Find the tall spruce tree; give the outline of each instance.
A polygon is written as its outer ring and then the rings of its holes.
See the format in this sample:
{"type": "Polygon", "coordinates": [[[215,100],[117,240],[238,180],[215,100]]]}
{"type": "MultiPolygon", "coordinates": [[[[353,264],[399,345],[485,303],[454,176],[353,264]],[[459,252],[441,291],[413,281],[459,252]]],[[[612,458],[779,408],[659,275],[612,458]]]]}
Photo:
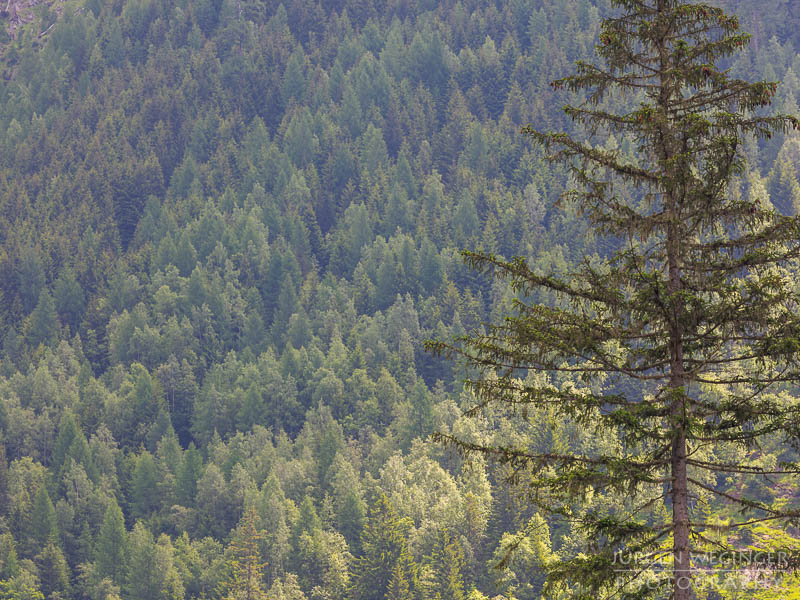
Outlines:
{"type": "Polygon", "coordinates": [[[749,36],[741,32],[736,18],[713,6],[677,0],[612,0],[620,15],[603,20],[597,48],[599,64],[577,63],[575,73],[551,84],[587,98],[585,103],[563,109],[586,138],[525,128],[524,133],[550,153],[550,159],[568,164],[577,189],[565,194],[618,249],[606,259],[589,259],[566,275],[538,271],[520,258],[506,260],[487,253],[464,253],[471,266],[508,278],[521,298],[504,322],[453,343],[430,342],[433,352],[460,354],[473,369],[468,383],[478,400],[469,414],[478,415],[488,404],[526,412],[530,406],[552,406],[555,412],[600,435],[611,431],[622,443],[610,450],[539,453],[528,447],[477,445],[444,435],[438,437],[468,453],[484,453],[512,464],[517,482],[526,474],[534,502],[580,527],[589,542],[585,554],[549,565],[549,582],[570,581],[576,598],[693,598],[696,573],[690,553],[708,541],[710,528],[692,500],[707,494],[743,509],[736,527],[755,520],[778,520],[799,514],[713,485],[713,474],[788,477],[799,473],[793,464],[768,469],[752,461],[754,447],[766,436],[798,437],[798,409],[774,392],[799,379],[800,323],[796,285],[787,274],[800,253],[800,220],[776,214],[772,207],[732,192],[732,182],[745,171],[742,143],[745,137],[766,138],[799,126],[795,116],[762,116],[777,90],[777,83],[737,81],[718,64],[748,44],[749,36]],[[604,509],[586,508],[587,492],[615,494],[622,502],[604,509]],[[609,133],[637,148],[634,158],[600,145],[609,133]],[[717,458],[713,448],[736,446],[740,460],[717,458]],[[615,112],[610,107],[633,98],[636,107],[615,112]],[[542,292],[555,303],[536,303],[535,294],[542,292]],[[626,554],[624,569],[616,559],[626,554]]]}

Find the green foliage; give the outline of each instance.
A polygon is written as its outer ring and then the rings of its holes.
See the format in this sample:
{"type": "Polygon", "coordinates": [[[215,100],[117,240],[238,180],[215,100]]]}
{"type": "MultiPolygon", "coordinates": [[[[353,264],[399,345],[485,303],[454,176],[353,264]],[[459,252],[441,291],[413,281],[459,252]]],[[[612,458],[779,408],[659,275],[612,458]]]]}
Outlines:
{"type": "Polygon", "coordinates": [[[7,580],[17,576],[19,573],[19,567],[16,549],[16,545],[13,536],[9,533],[4,533],[0,538],[0,580],[7,580]]]}
{"type": "Polygon", "coordinates": [[[77,331],[84,311],[86,307],[84,292],[76,278],[75,271],[68,267],[64,269],[55,283],[53,292],[55,308],[64,324],[69,326],[73,332],[77,331]]]}
{"type": "Polygon", "coordinates": [[[137,519],[145,519],[151,515],[158,505],[158,499],[155,494],[159,477],[157,467],[153,457],[146,449],[136,459],[131,485],[131,513],[137,519]]]}
{"type": "Polygon", "coordinates": [[[60,473],[66,460],[71,446],[77,437],[83,435],[80,431],[74,417],[71,413],[65,413],[62,417],[59,427],[59,431],[52,454],[52,468],[56,473],[60,473]]]}
{"type": "Polygon", "coordinates": [[[129,537],[129,565],[126,583],[124,587],[126,597],[135,600],[178,600],[183,597],[183,585],[174,564],[174,549],[168,537],[162,534],[156,542],[151,534],[140,520],[134,525],[129,537]]]}
{"type": "MultiPolygon", "coordinates": [[[[503,446],[527,440],[539,451],[578,451],[594,456],[617,448],[617,436],[594,436],[548,412],[529,411],[529,423],[488,410],[486,430],[459,414],[473,403],[449,360],[424,355],[421,339],[451,339],[508,313],[515,300],[531,300],[505,282],[489,283],[462,265],[455,252],[466,246],[525,259],[539,271],[564,275],[587,257],[608,257],[622,243],[595,236],[574,206],[552,204],[575,180],[565,167],[549,164],[518,132],[525,122],[582,136],[582,126],[564,118],[545,82],[592,53],[610,3],[525,0],[481,3],[455,2],[196,0],[167,3],[158,0],[68,1],[30,13],[17,1],[20,29],[6,32],[12,12],[0,32],[0,538],[4,594],[107,600],[132,597],[214,597],[229,574],[230,547],[246,506],[256,507],[264,585],[271,598],[352,599],[351,589],[368,586],[355,569],[375,538],[365,500],[386,492],[402,525],[393,548],[405,545],[407,557],[384,565],[381,598],[497,594],[488,561],[533,515],[505,486],[502,466],[466,468],[459,457],[419,442],[436,431],[503,446]],[[127,532],[138,518],[152,538],[127,532]],[[451,535],[449,552],[436,534],[443,527],[451,535]],[[63,583],[59,551],[66,561],[68,588],[63,583]],[[53,513],[38,494],[46,488],[53,513]]],[[[791,113],[800,89],[791,3],[782,1],[758,10],[738,0],[732,3],[759,49],[730,57],[731,77],[784,79],[775,105],[791,113]]],[[[791,215],[796,203],[797,142],[789,137],[745,141],[750,167],[729,187],[731,198],[769,202],[791,215]]],[[[719,492],[784,503],[779,488],[749,476],[702,480],[719,492]]],[[[574,523],[552,527],[552,544],[566,558],[582,551],[587,537],[574,523]]],[[[521,595],[538,593],[540,572],[517,568],[505,589],[521,595]]],[[[637,143],[617,133],[592,143],[633,158],[637,143]]],[[[773,438],[764,444],[763,466],[797,457],[773,438]]],[[[614,192],[630,206],[643,206],[642,186],[619,183],[614,192]]],[[[602,382],[593,391],[644,394],[648,386],[602,382]]],[[[597,491],[592,509],[626,505],[624,495],[597,491]]],[[[619,112],[647,96],[619,99],[608,94],[602,108],[619,112]]],[[[701,460],[734,461],[740,452],[722,445],[701,460]]],[[[720,498],[709,500],[708,514],[725,516],[730,510],[720,498]]],[[[562,309],[556,293],[534,292],[535,300],[562,309]]],[[[796,392],[788,383],[774,392],[790,399],[796,392]]]]}
{"type": "Polygon", "coordinates": [[[410,583],[402,568],[402,565],[398,563],[395,566],[384,597],[387,600],[398,600],[410,598],[410,583]]]}
{"type": "Polygon", "coordinates": [[[431,556],[431,564],[433,575],[434,587],[442,600],[464,600],[465,596],[463,579],[464,561],[464,554],[463,550],[457,541],[451,539],[446,530],[441,530],[438,535],[435,547],[431,556]]]}
{"type": "Polygon", "coordinates": [[[37,493],[33,504],[31,517],[33,541],[37,547],[42,549],[50,543],[57,541],[59,533],[55,509],[50,497],[46,485],[41,485],[37,493]]]}
{"type": "Polygon", "coordinates": [[[45,598],[41,591],[30,580],[17,577],[10,580],[0,580],[0,598],[3,600],[44,600],[45,598]]]}
{"type": "Polygon", "coordinates": [[[336,516],[336,529],[342,534],[353,554],[357,555],[361,554],[361,537],[366,518],[366,504],[364,500],[358,475],[344,453],[338,452],[328,472],[336,516]]]}
{"type": "Polygon", "coordinates": [[[372,506],[362,536],[361,542],[363,554],[356,561],[351,591],[352,597],[358,600],[382,600],[387,594],[410,590],[413,598],[418,592],[417,566],[408,552],[404,528],[408,526],[397,514],[385,495],[380,495],[372,506]]]}
{"type": "Polygon", "coordinates": [[[224,475],[216,464],[210,463],[205,469],[203,474],[197,482],[196,506],[200,523],[200,531],[217,538],[222,538],[232,525],[231,521],[235,519],[232,510],[232,499],[224,475]]]}
{"type": "Polygon", "coordinates": [[[229,573],[228,580],[224,582],[222,598],[226,600],[257,600],[267,598],[262,581],[263,563],[258,549],[259,543],[264,534],[256,529],[256,511],[252,507],[245,512],[236,534],[228,548],[229,557],[227,567],[229,573]]]}
{"type": "Polygon", "coordinates": [[[94,556],[96,568],[99,576],[109,578],[115,585],[122,585],[127,571],[128,552],[127,537],[123,514],[115,499],[111,499],[105,512],[104,518],[95,543],[94,556]]]}
{"type": "Polygon", "coordinates": [[[0,519],[7,515],[9,508],[9,483],[8,464],[6,456],[5,444],[0,444],[0,519]]]}
{"type": "Polygon", "coordinates": [[[53,343],[57,338],[59,327],[58,317],[53,299],[49,291],[45,288],[43,288],[36,306],[30,316],[27,339],[30,345],[35,348],[41,344],[49,345],[53,343]]]}
{"type": "Polygon", "coordinates": [[[38,569],[41,589],[46,598],[69,597],[69,569],[63,552],[52,541],[47,544],[36,558],[38,569]]]}
{"type": "Polygon", "coordinates": [[[301,538],[304,534],[309,535],[313,535],[315,531],[321,529],[321,522],[314,506],[314,502],[309,495],[304,497],[299,509],[299,513],[292,529],[290,541],[293,559],[299,562],[301,538]]]}
{"type": "Polygon", "coordinates": [[[558,556],[552,550],[548,523],[537,513],[518,534],[504,534],[491,559],[490,566],[494,571],[498,586],[521,600],[540,598],[544,588],[546,569],[554,561],[558,560],[558,556]]]}
{"type": "Polygon", "coordinates": [[[26,246],[20,254],[18,268],[17,266],[18,274],[19,294],[22,305],[22,309],[27,313],[33,310],[41,298],[45,286],[46,276],[40,254],[36,248],[26,246]]]}
{"type": "MultiPolygon", "coordinates": [[[[508,279],[520,299],[502,323],[460,339],[460,345],[430,343],[432,350],[462,354],[471,370],[468,385],[477,398],[467,414],[479,417],[487,405],[496,404],[527,421],[528,410],[548,405],[562,418],[599,435],[618,434],[619,445],[532,449],[529,443],[485,444],[451,435],[439,436],[466,453],[482,453],[514,467],[511,482],[525,481],[532,499],[548,513],[574,522],[587,541],[585,552],[548,566],[549,583],[576,582],[576,597],[616,594],[689,600],[694,573],[689,545],[707,529],[689,498],[708,492],[768,519],[790,518],[795,512],[771,505],[770,498],[733,496],[702,481],[724,472],[769,476],[750,449],[775,432],[794,440],[797,405],[764,392],[770,386],[800,381],[796,350],[796,291],[786,275],[794,268],[800,219],[784,217],[755,198],[745,200],[729,191],[746,171],[742,140],[751,136],[766,139],[800,125],[795,115],[762,116],[777,90],[777,82],[740,80],[716,65],[743,48],[749,37],[741,33],[738,20],[715,7],[687,2],[641,2],[613,1],[622,14],[603,19],[597,49],[601,66],[578,60],[574,74],[553,82],[552,87],[586,95],[587,103],[565,106],[565,115],[595,136],[601,131],[627,139],[636,150],[622,153],[611,139],[605,148],[570,132],[544,133],[528,125],[523,131],[556,162],[565,163],[577,188],[564,194],[564,200],[587,216],[595,233],[625,241],[604,257],[588,258],[565,275],[517,257],[506,261],[485,244],[482,252],[464,252],[468,264],[508,279]],[[652,563],[637,562],[621,573],[614,560],[621,553],[651,553],[671,559],[668,569],[651,572],[652,563]],[[742,452],[729,462],[713,456],[691,458],[710,443],[718,449],[735,446],[742,452]],[[609,96],[640,94],[638,107],[606,108],[609,96]],[[609,494],[599,507],[587,496],[600,488],[609,494]],[[663,498],[673,514],[656,514],[663,498]],[[629,186],[642,188],[642,195],[629,194],[629,186]],[[614,497],[624,499],[624,508],[613,506],[614,497]]],[[[788,477],[798,472],[794,462],[774,472],[788,477]]],[[[480,50],[494,60],[491,39],[480,50]]]]}
{"type": "Polygon", "coordinates": [[[193,506],[195,497],[197,490],[197,483],[202,474],[203,464],[202,457],[192,441],[184,454],[182,463],[178,471],[176,484],[178,501],[185,506],[189,507],[193,506]]]}

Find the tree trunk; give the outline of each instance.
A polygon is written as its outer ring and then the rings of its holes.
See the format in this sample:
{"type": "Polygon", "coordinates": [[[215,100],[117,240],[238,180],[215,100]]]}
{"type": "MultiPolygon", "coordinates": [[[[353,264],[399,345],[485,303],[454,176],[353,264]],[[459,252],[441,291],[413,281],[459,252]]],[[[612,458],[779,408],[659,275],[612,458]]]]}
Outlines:
{"type": "Polygon", "coordinates": [[[680,266],[678,256],[678,239],[671,226],[668,235],[667,248],[669,268],[669,292],[673,303],[670,333],[670,365],[671,375],[669,389],[672,394],[670,413],[670,425],[672,432],[671,456],[673,548],[673,600],[690,600],[693,596],[691,581],[691,564],[689,540],[689,522],[687,464],[687,442],[686,431],[687,413],[686,378],[683,362],[683,328],[681,324],[682,303],[677,299],[682,287],[680,266]]]}
{"type": "Polygon", "coordinates": [[[693,598],[689,539],[690,527],[688,500],[687,457],[687,410],[689,410],[686,386],[687,381],[684,369],[683,340],[685,332],[682,324],[683,302],[679,299],[682,288],[680,254],[680,237],[675,230],[678,226],[677,203],[673,196],[668,200],[671,216],[675,220],[669,227],[667,236],[668,290],[672,304],[670,329],[670,379],[668,390],[672,395],[670,410],[670,427],[672,432],[671,453],[671,488],[673,539],[673,600],[689,600],[693,598]]]}
{"type": "MultiPolygon", "coordinates": [[[[682,323],[683,303],[679,298],[682,287],[681,270],[680,200],[685,189],[679,169],[683,168],[673,160],[681,152],[679,134],[671,123],[670,104],[674,100],[675,84],[671,72],[672,64],[666,39],[673,33],[666,24],[659,48],[660,62],[660,92],[658,102],[661,120],[659,147],[668,182],[664,197],[665,208],[669,222],[665,247],[668,282],[667,289],[671,308],[667,316],[669,323],[670,379],[667,390],[672,394],[670,406],[669,425],[672,433],[671,450],[671,485],[673,548],[673,589],[672,600],[691,600],[694,596],[692,587],[689,537],[690,533],[688,499],[686,419],[687,403],[683,350],[684,327],[682,323]]],[[[657,9],[659,16],[666,10],[666,0],[658,0],[657,9]]]]}
{"type": "Polygon", "coordinates": [[[689,541],[689,526],[688,493],[686,453],[686,433],[682,414],[685,409],[685,402],[682,392],[679,396],[676,390],[676,397],[673,403],[672,417],[681,425],[676,425],[675,433],[672,443],[671,465],[672,473],[673,545],[673,600],[689,600],[693,597],[691,573],[691,563],[689,541]]]}

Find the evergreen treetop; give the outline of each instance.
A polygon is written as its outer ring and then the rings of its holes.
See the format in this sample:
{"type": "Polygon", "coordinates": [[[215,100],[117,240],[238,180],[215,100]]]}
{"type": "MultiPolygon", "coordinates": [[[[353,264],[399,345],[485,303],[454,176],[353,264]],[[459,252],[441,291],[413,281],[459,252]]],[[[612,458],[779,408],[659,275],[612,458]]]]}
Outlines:
{"type": "Polygon", "coordinates": [[[229,571],[228,579],[223,586],[224,593],[223,600],[258,600],[268,597],[263,589],[263,572],[265,565],[261,558],[259,547],[260,540],[264,537],[263,531],[257,529],[256,524],[257,515],[255,509],[251,506],[245,512],[240,523],[240,528],[228,548],[230,554],[227,564],[229,571]]]}

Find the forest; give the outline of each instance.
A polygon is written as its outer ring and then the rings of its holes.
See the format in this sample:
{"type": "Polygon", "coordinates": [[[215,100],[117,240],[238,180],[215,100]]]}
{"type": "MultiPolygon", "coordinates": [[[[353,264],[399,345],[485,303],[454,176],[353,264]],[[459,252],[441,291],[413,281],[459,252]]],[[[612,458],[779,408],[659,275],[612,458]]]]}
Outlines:
{"type": "MultiPolygon", "coordinates": [[[[425,340],[450,340],[503,320],[521,294],[509,282],[475,271],[461,258],[463,249],[522,259],[542,271],[565,274],[573,265],[615,252],[619,241],[598,235],[578,209],[556,202],[575,180],[520,132],[526,124],[579,136],[583,129],[560,110],[579,96],[548,85],[595,52],[602,19],[615,11],[610,0],[66,0],[34,4],[14,27],[8,9],[0,18],[0,600],[459,600],[572,598],[571,587],[545,588],[546,567],[580,554],[595,541],[570,523],[542,513],[508,482],[515,465],[464,456],[430,438],[435,433],[482,445],[517,445],[541,452],[599,452],[622,443],[612,435],[600,439],[543,405],[515,414],[489,406],[476,418],[464,414],[477,400],[465,384],[465,365],[425,350],[425,340]]],[[[791,0],[768,0],[756,12],[747,0],[719,0],[754,38],[723,66],[738,78],[781,82],[769,110],[800,115],[800,12],[791,0]]],[[[800,212],[800,135],[744,140],[748,170],[733,180],[733,194],[792,216],[800,212]]],[[[797,498],[797,488],[786,482],[721,472],[704,484],[720,492],[782,506],[797,498]]],[[[742,547],[800,552],[800,532],[765,520],[728,534],[742,547]]],[[[701,600],[800,598],[800,578],[791,575],[762,590],[745,577],[734,586],[697,591],[701,600]]],[[[778,435],[766,435],[758,451],[758,463],[770,468],[799,457],[778,435]]],[[[738,509],[710,493],[696,498],[696,510],[722,526],[738,509]]],[[[619,491],[598,490],[583,501],[587,512],[620,502],[619,491]]],[[[629,141],[609,136],[603,147],[633,156],[629,141]]],[[[774,393],[791,404],[800,390],[788,384],[774,393]]],[[[632,99],[607,97],[604,107],[617,109],[632,99]]],[[[639,399],[646,391],[629,386],[617,390],[639,399]]],[[[636,186],[622,184],[619,194],[636,197],[636,186]]],[[[534,300],[552,304],[556,297],[540,292],[534,300]]]]}

